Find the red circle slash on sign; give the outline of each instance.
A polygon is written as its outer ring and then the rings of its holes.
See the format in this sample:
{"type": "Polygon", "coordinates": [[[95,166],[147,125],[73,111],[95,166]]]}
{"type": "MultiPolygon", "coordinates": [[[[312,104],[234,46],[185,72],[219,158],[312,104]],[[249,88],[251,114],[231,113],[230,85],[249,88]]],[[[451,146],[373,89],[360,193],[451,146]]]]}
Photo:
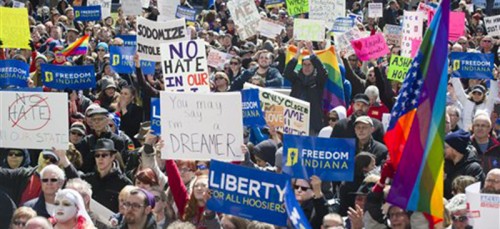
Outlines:
{"type": "Polygon", "coordinates": [[[30,131],[34,131],[39,130],[46,126],[51,119],[51,110],[49,105],[47,102],[47,98],[43,98],[39,95],[32,95],[28,96],[22,96],[18,98],[13,102],[9,105],[8,109],[9,121],[11,121],[13,128],[17,126],[23,130],[30,131]]]}

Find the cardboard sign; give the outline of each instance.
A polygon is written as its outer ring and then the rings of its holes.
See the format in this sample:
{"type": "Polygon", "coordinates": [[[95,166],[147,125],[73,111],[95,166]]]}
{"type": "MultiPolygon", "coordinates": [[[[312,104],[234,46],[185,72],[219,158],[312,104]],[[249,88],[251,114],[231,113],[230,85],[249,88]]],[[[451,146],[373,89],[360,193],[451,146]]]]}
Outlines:
{"type": "Polygon", "coordinates": [[[354,19],[349,17],[339,17],[337,18],[336,18],[334,23],[333,26],[332,31],[336,33],[344,33],[348,31],[354,27],[354,19]]]}
{"type": "Polygon", "coordinates": [[[4,87],[13,86],[23,87],[27,87],[27,81],[29,77],[29,65],[23,61],[17,60],[0,60],[0,88],[4,87]]]}
{"type": "Polygon", "coordinates": [[[184,41],[189,40],[186,31],[186,25],[184,19],[178,19],[167,22],[157,22],[151,21],[140,16],[137,21],[137,52],[142,60],[146,60],[158,62],[161,61],[160,46],[161,43],[177,41],[184,41]]]}
{"type": "Polygon", "coordinates": [[[102,16],[101,13],[101,7],[99,6],[83,6],[79,7],[74,7],[75,19],[75,20],[80,21],[100,21],[102,16]]]}
{"type": "Polygon", "coordinates": [[[449,40],[452,41],[457,41],[459,37],[464,35],[465,33],[465,13],[463,12],[450,12],[450,19],[449,36],[449,40]]]}
{"type": "Polygon", "coordinates": [[[255,3],[251,0],[232,0],[227,3],[227,8],[228,8],[235,23],[238,27],[237,32],[241,40],[245,40],[250,37],[256,35],[257,31],[257,26],[260,19],[260,15],[257,8],[255,3]]]}
{"type": "Polygon", "coordinates": [[[324,41],[325,37],[325,21],[321,20],[303,19],[296,18],[295,20],[294,18],[294,35],[296,40],[315,41],[324,41]]]}
{"type": "Polygon", "coordinates": [[[369,3],[368,6],[368,17],[373,18],[379,18],[383,17],[383,4],[381,3],[369,3]]]}
{"type": "Polygon", "coordinates": [[[397,25],[386,24],[384,27],[384,33],[386,41],[388,45],[395,45],[399,47],[401,46],[401,42],[402,36],[401,37],[402,31],[402,27],[397,25]]]}
{"type": "Polygon", "coordinates": [[[19,92],[0,92],[0,100],[2,105],[0,108],[1,113],[0,118],[0,147],[6,148],[39,149],[49,149],[53,147],[60,149],[68,149],[68,132],[68,95],[64,93],[19,92]]]}
{"type": "Polygon", "coordinates": [[[79,66],[64,66],[48,64],[41,64],[41,74],[43,85],[50,88],[62,90],[68,89],[79,90],[83,90],[87,89],[94,88],[96,84],[95,69],[93,65],[79,66]]]}
{"type": "Polygon", "coordinates": [[[420,12],[416,12],[404,11],[404,17],[402,29],[401,55],[401,56],[406,57],[411,57],[412,49],[412,40],[422,40],[423,24],[423,19],[424,15],[420,12]]]}
{"type": "Polygon", "coordinates": [[[384,38],[384,36],[380,33],[375,34],[375,35],[364,38],[358,40],[350,41],[353,47],[356,54],[361,61],[367,61],[371,59],[375,59],[384,56],[390,52],[384,38]]]}
{"type": "Polygon", "coordinates": [[[494,65],[494,54],[473,53],[457,52],[450,52],[450,61],[452,65],[452,76],[462,78],[485,79],[494,79],[493,73],[494,65]]]}
{"type": "Polygon", "coordinates": [[[232,58],[233,56],[229,54],[216,50],[218,49],[211,48],[209,52],[207,63],[208,65],[209,66],[222,70],[224,69],[224,64],[232,58]]]}
{"type": "Polygon", "coordinates": [[[409,58],[396,55],[391,55],[390,64],[389,66],[387,75],[387,79],[392,80],[398,81],[399,82],[403,82],[408,71],[411,65],[412,58],[409,58]]]}
{"type": "Polygon", "coordinates": [[[277,36],[281,34],[284,29],[285,31],[285,27],[283,24],[267,19],[262,19],[261,21],[260,19],[258,26],[257,31],[259,31],[260,35],[267,37],[271,39],[276,39],[277,36]]]}
{"type": "Polygon", "coordinates": [[[500,214],[500,196],[497,194],[487,194],[481,193],[481,181],[473,184],[466,187],[466,197],[468,209],[468,214],[469,224],[475,228],[500,228],[500,217],[498,217],[500,214]]]}
{"type": "Polygon", "coordinates": [[[207,208],[214,211],[229,214],[248,219],[261,221],[280,226],[286,226],[287,222],[287,216],[284,201],[284,194],[286,182],[290,179],[287,175],[273,173],[217,161],[213,160],[210,162],[209,183],[209,188],[211,191],[211,197],[207,202],[207,208]]]}
{"type": "Polygon", "coordinates": [[[486,28],[486,32],[491,36],[500,36],[500,15],[498,16],[485,17],[484,20],[486,28]]]}
{"type": "Polygon", "coordinates": [[[200,39],[196,40],[183,41],[164,43],[160,45],[160,49],[162,61],[161,62],[165,86],[165,90],[176,91],[208,92],[210,92],[208,71],[207,64],[207,60],[204,41],[200,39]]]}
{"type": "Polygon", "coordinates": [[[31,38],[28,19],[28,12],[26,8],[14,8],[0,7],[0,39],[3,43],[0,47],[3,48],[17,48],[30,49],[29,42],[31,38]]]}
{"type": "Polygon", "coordinates": [[[161,133],[162,137],[165,141],[165,147],[162,148],[162,159],[169,159],[194,160],[207,160],[214,159],[226,161],[240,161],[244,160],[244,156],[241,151],[241,146],[243,143],[243,130],[241,96],[240,92],[228,93],[188,93],[166,92],[160,92],[161,125],[161,133]]]}
{"type": "Polygon", "coordinates": [[[106,19],[106,18],[111,16],[111,14],[112,0],[87,0],[87,6],[100,6],[102,19],[106,19]]]}
{"type": "Polygon", "coordinates": [[[328,29],[332,29],[332,27],[336,19],[340,17],[345,17],[345,0],[310,0],[309,19],[319,20],[323,20],[328,29]]]}
{"type": "Polygon", "coordinates": [[[309,12],[309,0],[286,0],[287,11],[289,15],[293,16],[309,12]]]}
{"type": "Polygon", "coordinates": [[[134,16],[143,14],[142,13],[142,9],[143,5],[141,1],[133,0],[121,0],[121,4],[124,16],[125,15],[129,15],[134,16]]]}

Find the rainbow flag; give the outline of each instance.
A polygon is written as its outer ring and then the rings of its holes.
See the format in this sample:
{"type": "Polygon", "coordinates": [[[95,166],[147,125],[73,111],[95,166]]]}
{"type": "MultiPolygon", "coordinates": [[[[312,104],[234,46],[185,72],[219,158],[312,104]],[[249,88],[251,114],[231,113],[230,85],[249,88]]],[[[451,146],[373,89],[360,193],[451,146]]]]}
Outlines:
{"type": "Polygon", "coordinates": [[[444,144],[445,105],[447,85],[448,55],[448,39],[450,0],[443,0],[434,17],[425,35],[419,50],[413,61],[404,81],[395,106],[392,111],[388,130],[384,138],[388,148],[391,160],[397,168],[387,201],[392,204],[408,210],[427,213],[438,219],[443,219],[443,202],[444,144]]]}
{"type": "MultiPolygon", "coordinates": [[[[323,94],[323,112],[326,114],[332,109],[337,106],[341,105],[345,107],[345,100],[344,95],[343,82],[339,67],[339,64],[336,56],[334,47],[332,45],[330,48],[322,50],[313,51],[323,64],[328,72],[328,77],[323,94]]],[[[297,52],[297,46],[289,45],[286,56],[286,65],[294,57],[297,52]]],[[[299,58],[296,70],[301,69],[302,57],[310,54],[308,51],[304,50],[299,58]]]]}
{"type": "Polygon", "coordinates": [[[87,53],[88,47],[89,35],[85,35],[74,42],[64,49],[60,51],[64,56],[84,55],[85,54],[87,53]]]}

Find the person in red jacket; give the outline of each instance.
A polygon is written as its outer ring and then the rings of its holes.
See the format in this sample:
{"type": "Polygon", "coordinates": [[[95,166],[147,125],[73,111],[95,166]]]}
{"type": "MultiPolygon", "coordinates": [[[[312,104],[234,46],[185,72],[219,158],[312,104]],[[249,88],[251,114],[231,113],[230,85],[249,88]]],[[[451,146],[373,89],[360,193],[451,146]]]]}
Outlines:
{"type": "MultiPolygon", "coordinates": [[[[390,111],[380,100],[379,94],[379,90],[376,86],[372,85],[369,85],[365,90],[364,94],[368,96],[370,104],[369,109],[367,113],[368,116],[379,120],[381,121],[384,113],[390,113],[390,111]]],[[[352,104],[347,111],[347,115],[350,116],[352,113],[352,104]]]]}

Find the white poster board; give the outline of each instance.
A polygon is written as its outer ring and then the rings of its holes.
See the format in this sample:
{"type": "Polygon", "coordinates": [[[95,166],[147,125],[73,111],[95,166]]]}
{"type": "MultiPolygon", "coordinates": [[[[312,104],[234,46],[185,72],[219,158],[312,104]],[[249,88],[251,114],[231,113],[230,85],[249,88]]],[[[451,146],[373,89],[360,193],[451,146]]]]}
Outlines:
{"type": "Polygon", "coordinates": [[[111,16],[111,12],[112,0],[87,0],[87,4],[88,6],[95,5],[100,5],[101,7],[101,17],[103,20],[111,16]]]}
{"type": "Polygon", "coordinates": [[[180,3],[180,0],[159,0],[155,2],[157,2],[157,6],[159,13],[163,17],[168,19],[171,20],[175,19],[175,13],[177,9],[177,7],[180,3]]]}
{"type": "Polygon", "coordinates": [[[124,15],[133,15],[131,16],[141,15],[142,13],[143,2],[135,0],[121,0],[121,7],[123,11],[124,15]]]}
{"type": "Polygon", "coordinates": [[[210,92],[210,82],[208,74],[207,61],[205,46],[205,41],[198,39],[197,40],[181,41],[177,41],[160,44],[161,62],[164,79],[165,90],[176,91],[182,92],[187,91],[207,93],[210,92]]]}
{"type": "Polygon", "coordinates": [[[369,3],[368,6],[368,17],[373,18],[379,18],[383,17],[383,4],[381,3],[369,3]]]}
{"type": "Polygon", "coordinates": [[[162,159],[201,160],[209,160],[214,159],[226,161],[240,161],[244,160],[244,156],[241,151],[241,146],[243,143],[243,126],[241,96],[240,92],[216,93],[203,94],[195,93],[188,93],[166,92],[160,92],[161,125],[161,131],[162,139],[164,139],[165,145],[162,149],[162,159]]]}
{"type": "Polygon", "coordinates": [[[271,39],[276,39],[277,36],[281,34],[284,29],[285,31],[285,27],[284,25],[274,21],[266,19],[262,19],[261,21],[260,19],[258,26],[257,31],[259,31],[260,35],[267,37],[271,39]]]}
{"type": "Polygon", "coordinates": [[[500,36],[500,15],[498,16],[485,17],[484,20],[487,34],[491,36],[500,36]]]}
{"type": "Polygon", "coordinates": [[[424,14],[422,12],[412,11],[404,11],[404,16],[402,30],[401,52],[401,56],[406,57],[411,57],[412,49],[412,40],[422,40],[424,14]]]}
{"type": "Polygon", "coordinates": [[[0,118],[0,147],[7,148],[40,149],[49,149],[53,147],[60,149],[68,149],[69,131],[68,120],[68,98],[66,93],[19,92],[0,92],[0,98],[1,104],[0,109],[1,113],[0,118]]]}
{"type": "Polygon", "coordinates": [[[500,228],[500,195],[496,194],[486,194],[480,193],[482,183],[478,182],[470,185],[466,188],[466,197],[467,201],[468,211],[469,224],[475,228],[500,228]]]}
{"type": "Polygon", "coordinates": [[[257,26],[260,19],[260,15],[256,6],[255,2],[251,0],[232,0],[226,3],[229,10],[237,28],[237,32],[241,40],[245,40],[251,36],[256,35],[257,31],[257,26]]]}
{"type": "Polygon", "coordinates": [[[295,20],[294,18],[294,35],[296,40],[315,41],[324,41],[325,37],[325,21],[321,20],[303,19],[296,18],[295,20]]]}
{"type": "Polygon", "coordinates": [[[355,26],[356,27],[354,27],[348,31],[339,35],[335,35],[335,42],[336,48],[339,52],[339,54],[341,53],[345,53],[344,56],[345,57],[355,54],[354,50],[351,44],[351,41],[360,39],[365,37],[367,36],[363,33],[355,26]]]}
{"type": "Polygon", "coordinates": [[[211,48],[209,52],[209,54],[207,58],[208,59],[207,62],[208,66],[209,66],[222,70],[224,69],[224,64],[230,60],[233,56],[227,53],[225,53],[213,48],[211,48]]]}
{"type": "Polygon", "coordinates": [[[345,17],[346,8],[345,4],[345,0],[309,0],[309,9],[310,7],[309,15],[309,19],[320,20],[324,20],[328,29],[332,29],[335,19],[341,17],[345,17]]]}
{"type": "Polygon", "coordinates": [[[160,49],[160,44],[162,43],[176,41],[182,41],[189,40],[186,31],[186,24],[184,18],[172,20],[168,22],[159,22],[151,21],[140,16],[137,20],[137,52],[139,55],[141,60],[145,60],[158,62],[161,60],[160,49]]]}

